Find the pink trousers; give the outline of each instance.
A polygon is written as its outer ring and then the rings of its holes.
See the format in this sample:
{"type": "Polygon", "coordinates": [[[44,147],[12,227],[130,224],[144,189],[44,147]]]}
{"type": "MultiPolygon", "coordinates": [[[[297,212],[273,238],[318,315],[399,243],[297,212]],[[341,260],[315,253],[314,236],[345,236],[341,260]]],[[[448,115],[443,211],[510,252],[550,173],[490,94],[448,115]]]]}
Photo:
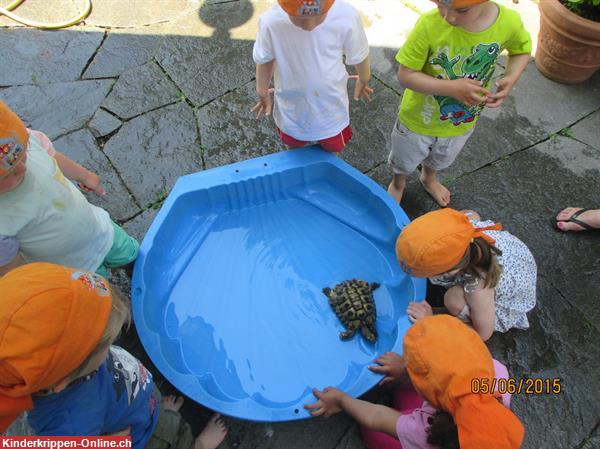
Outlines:
{"type": "MultiPolygon", "coordinates": [[[[393,405],[394,409],[403,414],[410,414],[415,409],[423,405],[424,400],[414,389],[410,384],[398,386],[395,391],[393,405]]],[[[398,439],[384,433],[370,430],[365,427],[361,426],[360,430],[364,444],[369,449],[403,449],[398,439]]]]}

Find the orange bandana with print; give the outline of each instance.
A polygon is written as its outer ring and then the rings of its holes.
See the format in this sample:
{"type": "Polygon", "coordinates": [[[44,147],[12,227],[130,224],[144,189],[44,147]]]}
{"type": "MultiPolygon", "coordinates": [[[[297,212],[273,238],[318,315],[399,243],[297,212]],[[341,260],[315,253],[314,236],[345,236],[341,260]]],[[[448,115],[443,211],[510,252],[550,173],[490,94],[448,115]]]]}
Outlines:
{"type": "Polygon", "coordinates": [[[315,16],[325,14],[331,7],[335,0],[278,0],[278,2],[284,11],[289,15],[298,17],[315,16]]]}
{"type": "Polygon", "coordinates": [[[485,230],[502,230],[501,224],[480,228],[476,228],[463,213],[450,208],[445,208],[424,214],[406,226],[399,235],[396,242],[396,254],[399,262],[406,272],[416,277],[432,277],[447,272],[456,266],[464,256],[469,244],[476,238],[482,238],[492,245],[495,243],[494,239],[484,233],[485,230]]]}
{"type": "Polygon", "coordinates": [[[10,172],[19,162],[25,154],[29,137],[26,127],[20,119],[4,102],[0,101],[0,177],[2,177],[10,172]]]}
{"type": "Polygon", "coordinates": [[[70,269],[62,266],[45,263],[32,263],[14,269],[0,278],[1,305],[0,310],[0,433],[4,431],[20,413],[32,407],[32,394],[56,384],[81,365],[97,345],[106,328],[112,305],[111,291],[107,281],[98,274],[70,269]]]}
{"type": "Polygon", "coordinates": [[[416,390],[432,405],[451,414],[457,426],[460,449],[519,449],[524,437],[524,427],[516,415],[498,401],[499,393],[489,394],[472,394],[471,389],[472,379],[486,379],[491,386],[495,377],[491,354],[477,332],[456,318],[449,315],[438,315],[421,318],[406,333],[403,340],[403,355],[407,371],[416,390]]]}

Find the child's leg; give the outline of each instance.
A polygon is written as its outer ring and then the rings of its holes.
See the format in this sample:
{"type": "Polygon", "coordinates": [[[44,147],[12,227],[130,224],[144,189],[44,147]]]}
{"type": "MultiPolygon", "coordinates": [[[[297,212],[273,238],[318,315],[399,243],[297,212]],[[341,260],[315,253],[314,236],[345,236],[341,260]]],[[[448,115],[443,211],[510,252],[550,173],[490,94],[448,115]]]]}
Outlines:
{"type": "Polygon", "coordinates": [[[139,249],[139,244],[136,239],[127,234],[120,226],[113,222],[114,236],[113,244],[107,255],[105,257],[101,268],[97,271],[102,274],[102,269],[111,268],[122,267],[127,270],[129,275],[131,275],[133,264],[137,256],[139,249]]]}
{"type": "Polygon", "coordinates": [[[419,178],[424,188],[441,207],[445,207],[449,205],[451,195],[449,190],[438,181],[437,176],[437,171],[430,167],[423,165],[419,178]]]}
{"type": "Polygon", "coordinates": [[[394,199],[398,203],[402,202],[401,201],[405,186],[407,175],[397,174],[394,173],[392,180],[388,187],[387,191],[394,199]]]}
{"type": "Polygon", "coordinates": [[[409,130],[397,120],[391,134],[391,150],[388,158],[388,162],[394,174],[391,182],[388,187],[388,193],[393,197],[396,202],[400,203],[405,187],[406,179],[429,154],[429,148],[433,139],[430,137],[417,134],[409,130]]]}
{"type": "MultiPolygon", "coordinates": [[[[411,383],[404,383],[397,386],[394,392],[394,408],[404,414],[410,414],[415,409],[423,405],[424,400],[414,389],[411,383]]],[[[368,449],[403,449],[398,439],[384,433],[373,431],[361,425],[360,429],[363,442],[368,449]]]]}
{"type": "Polygon", "coordinates": [[[194,440],[191,429],[188,423],[184,420],[179,412],[182,406],[184,401],[182,397],[169,396],[162,397],[156,388],[154,388],[155,394],[159,408],[158,420],[151,438],[147,444],[145,449],[216,449],[224,439],[227,433],[227,429],[224,424],[219,414],[214,414],[196,439],[194,440]]]}
{"type": "Polygon", "coordinates": [[[228,431],[221,417],[218,413],[215,413],[196,439],[194,449],[216,449],[224,439],[228,431]]]}
{"type": "Polygon", "coordinates": [[[444,305],[451,315],[459,317],[460,314],[465,315],[465,308],[468,307],[465,299],[464,290],[461,285],[457,285],[452,287],[447,290],[444,296],[444,305]]]}
{"type": "Polygon", "coordinates": [[[465,134],[461,136],[446,138],[435,138],[430,148],[430,153],[423,162],[423,170],[421,171],[420,180],[425,189],[441,207],[445,207],[450,204],[450,191],[437,180],[437,172],[450,166],[464,146],[474,129],[474,127],[465,134]]]}

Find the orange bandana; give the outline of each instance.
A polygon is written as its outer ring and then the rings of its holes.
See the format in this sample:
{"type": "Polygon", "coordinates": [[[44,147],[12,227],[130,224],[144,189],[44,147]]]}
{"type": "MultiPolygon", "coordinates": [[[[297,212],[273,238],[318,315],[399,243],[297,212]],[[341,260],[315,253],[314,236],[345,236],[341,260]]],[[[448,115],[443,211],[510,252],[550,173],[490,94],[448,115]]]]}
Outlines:
{"type": "Polygon", "coordinates": [[[447,272],[456,266],[464,256],[469,245],[474,238],[482,238],[491,244],[495,243],[494,239],[485,234],[483,230],[499,230],[503,227],[499,224],[482,228],[475,228],[464,214],[450,208],[446,208],[427,213],[416,219],[405,227],[400,234],[396,242],[396,254],[399,262],[405,271],[414,276],[421,277],[432,277],[447,272]]]}
{"type": "Polygon", "coordinates": [[[457,9],[464,8],[477,5],[485,2],[489,0],[437,0],[438,3],[448,8],[457,9]]]}
{"type": "Polygon", "coordinates": [[[312,16],[325,14],[336,0],[278,0],[278,2],[284,11],[291,16],[312,16]]]}
{"type": "Polygon", "coordinates": [[[4,431],[20,413],[32,407],[32,394],[56,384],[81,365],[96,346],[106,327],[112,305],[111,291],[106,280],[95,273],[84,272],[46,263],[33,263],[16,268],[0,278],[0,291],[2,295],[0,311],[0,433],[4,431]]]}
{"type": "Polygon", "coordinates": [[[0,177],[8,174],[21,159],[24,155],[26,150],[29,136],[26,127],[17,115],[4,103],[0,100],[0,177]]]}
{"type": "Polygon", "coordinates": [[[407,372],[416,390],[435,407],[451,413],[458,428],[459,445],[461,449],[518,449],[523,441],[524,427],[516,416],[495,398],[500,394],[471,394],[471,380],[486,378],[491,386],[495,375],[491,355],[485,344],[474,330],[454,317],[447,315],[437,315],[418,320],[406,333],[403,340],[403,349],[407,372]]]}

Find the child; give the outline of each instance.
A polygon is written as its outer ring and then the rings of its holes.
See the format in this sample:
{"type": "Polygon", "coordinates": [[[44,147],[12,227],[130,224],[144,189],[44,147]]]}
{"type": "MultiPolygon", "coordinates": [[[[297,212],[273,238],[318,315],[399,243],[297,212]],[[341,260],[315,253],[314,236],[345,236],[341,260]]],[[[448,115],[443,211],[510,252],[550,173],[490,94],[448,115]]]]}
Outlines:
{"type": "Polygon", "coordinates": [[[479,115],[485,106],[494,107],[500,106],[518,80],[529,60],[531,40],[517,13],[488,0],[433,0],[438,8],[422,15],[395,58],[401,64],[397,76],[405,89],[391,139],[392,147],[388,160],[393,172],[393,179],[387,190],[397,202],[401,201],[407,177],[421,164],[420,180],[424,188],[440,206],[445,207],[450,203],[450,192],[437,180],[437,171],[449,167],[470,136],[479,115]],[[489,89],[498,57],[505,48],[509,54],[507,66],[503,77],[494,83],[497,92],[491,93],[489,89]]]}
{"type": "MultiPolygon", "coordinates": [[[[420,277],[428,277],[433,284],[449,287],[444,297],[444,305],[452,315],[470,323],[485,342],[495,331],[505,332],[512,328],[526,329],[530,326],[526,314],[536,304],[536,281],[537,267],[532,254],[524,243],[506,231],[501,231],[501,225],[489,221],[481,222],[479,215],[472,211],[461,212],[448,208],[428,213],[416,219],[404,228],[397,239],[396,252],[399,262],[408,273],[420,277]]],[[[409,304],[408,313],[413,321],[432,312],[426,301],[409,304]]]]}
{"type": "Polygon", "coordinates": [[[354,100],[365,97],[368,101],[373,90],[367,85],[370,79],[370,69],[368,57],[369,47],[358,12],[343,0],[278,0],[278,4],[261,16],[257,38],[253,50],[253,57],[256,64],[256,89],[260,100],[252,109],[258,119],[262,115],[270,115],[272,108],[270,92],[275,91],[273,114],[282,142],[289,147],[300,147],[316,140],[323,149],[332,152],[341,152],[352,135],[349,117],[349,103],[347,89],[348,74],[344,64],[355,65],[358,75],[349,77],[355,79],[354,100]],[[268,89],[272,76],[276,84],[274,89],[268,89]]]}
{"type": "Polygon", "coordinates": [[[386,374],[386,379],[397,380],[406,370],[415,389],[401,388],[404,397],[397,396],[397,406],[408,406],[406,410],[394,409],[353,398],[339,390],[329,387],[321,391],[313,389],[317,402],[305,406],[313,416],[329,416],[343,410],[349,414],[361,424],[366,446],[370,449],[431,449],[435,448],[472,449],[516,449],[520,447],[524,434],[524,429],[518,418],[509,410],[510,395],[502,396],[496,392],[484,394],[473,391],[474,378],[481,384],[495,385],[494,377],[507,379],[508,374],[504,366],[498,362],[494,362],[486,346],[475,332],[453,317],[444,315],[421,319],[406,332],[403,343],[404,357],[388,352],[377,361],[383,365],[371,367],[373,371],[386,374]]]}
{"type": "Polygon", "coordinates": [[[79,190],[65,176],[81,184],[83,188],[101,194],[105,193],[97,176],[55,150],[47,137],[39,131],[27,130],[18,116],[0,101],[0,211],[0,277],[11,269],[28,262],[44,261],[101,273],[105,276],[107,267],[131,266],[137,255],[139,243],[112,221],[106,211],[90,204],[79,190]]]}
{"type": "Polygon", "coordinates": [[[45,263],[33,263],[16,268],[1,278],[2,304],[0,313],[0,433],[22,412],[28,409],[28,421],[38,435],[131,435],[133,448],[215,449],[228,432],[216,414],[194,443],[189,428],[178,413],[183,398],[167,397],[162,401],[149,373],[140,362],[123,349],[112,345],[124,324],[129,322],[129,306],[100,275],[45,263]]]}

